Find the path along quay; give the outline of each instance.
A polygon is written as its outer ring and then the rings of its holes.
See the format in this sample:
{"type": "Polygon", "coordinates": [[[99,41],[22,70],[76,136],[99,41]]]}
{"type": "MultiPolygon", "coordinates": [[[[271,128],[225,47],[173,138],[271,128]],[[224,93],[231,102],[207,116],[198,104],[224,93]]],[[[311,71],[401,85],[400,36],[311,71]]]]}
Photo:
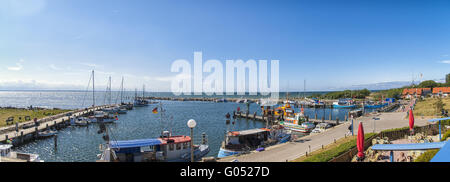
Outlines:
{"type": "Polygon", "coordinates": [[[55,129],[60,129],[66,127],[70,125],[70,117],[74,117],[81,116],[91,113],[95,111],[103,109],[111,106],[105,105],[102,106],[99,106],[71,111],[52,116],[47,117],[37,120],[39,125],[24,129],[23,128],[24,125],[34,124],[34,121],[30,121],[17,124],[17,126],[13,125],[0,128],[0,143],[8,143],[7,139],[8,140],[13,140],[12,145],[16,146],[20,145],[27,141],[35,139],[39,137],[38,134],[41,131],[47,130],[52,128],[55,129]]]}
{"type": "MultiPolygon", "coordinates": [[[[302,137],[290,142],[269,147],[264,150],[266,151],[258,152],[251,152],[253,153],[237,156],[232,156],[223,158],[216,160],[219,162],[230,162],[236,160],[240,162],[285,162],[294,160],[306,154],[306,152],[310,153],[336,141],[347,136],[349,131],[348,128],[351,124],[351,120],[350,120],[342,124],[331,128],[321,133],[312,133],[309,135],[302,137]]],[[[392,112],[388,113],[382,113],[375,115],[364,116],[353,120],[354,125],[354,134],[357,135],[359,122],[363,123],[365,133],[378,132],[389,129],[405,127],[409,126],[409,122],[406,116],[406,112],[392,112]],[[379,118],[379,120],[374,120],[373,117],[379,118]]],[[[430,124],[427,120],[419,117],[415,119],[415,126],[422,126],[430,124]]]]}

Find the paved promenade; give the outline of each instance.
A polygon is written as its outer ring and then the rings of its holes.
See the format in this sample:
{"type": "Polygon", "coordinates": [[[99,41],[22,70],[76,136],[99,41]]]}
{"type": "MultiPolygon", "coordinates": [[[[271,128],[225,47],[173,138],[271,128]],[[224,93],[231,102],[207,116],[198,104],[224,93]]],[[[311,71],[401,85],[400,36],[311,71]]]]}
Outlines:
{"type": "MultiPolygon", "coordinates": [[[[325,146],[334,142],[335,138],[337,140],[344,137],[348,132],[348,128],[351,122],[347,122],[321,133],[315,133],[301,138],[296,141],[278,145],[266,148],[266,150],[262,152],[255,152],[247,155],[227,157],[219,160],[219,162],[228,162],[236,159],[241,162],[283,162],[290,161],[302,156],[307,152],[312,151],[319,149],[324,145],[325,146]]],[[[391,113],[382,113],[376,117],[381,119],[375,121],[375,132],[379,132],[386,129],[406,127],[409,126],[409,120],[405,117],[407,112],[393,112],[391,113]]],[[[374,120],[372,119],[374,116],[362,117],[354,120],[355,128],[354,134],[356,135],[359,122],[363,123],[365,133],[369,133],[374,131],[374,120]]],[[[415,117],[415,126],[423,126],[429,124],[426,119],[415,117]]]]}

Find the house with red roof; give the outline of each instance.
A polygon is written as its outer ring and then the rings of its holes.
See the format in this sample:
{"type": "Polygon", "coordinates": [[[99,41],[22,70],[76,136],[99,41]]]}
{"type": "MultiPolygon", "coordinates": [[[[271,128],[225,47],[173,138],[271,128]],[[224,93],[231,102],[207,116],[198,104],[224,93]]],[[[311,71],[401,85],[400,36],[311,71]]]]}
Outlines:
{"type": "Polygon", "coordinates": [[[433,96],[438,97],[446,97],[450,96],[450,87],[435,87],[437,88],[433,88],[433,96]]]}
{"type": "Polygon", "coordinates": [[[402,97],[407,99],[421,97],[421,96],[425,96],[432,93],[431,88],[405,88],[402,93],[402,97]]]}

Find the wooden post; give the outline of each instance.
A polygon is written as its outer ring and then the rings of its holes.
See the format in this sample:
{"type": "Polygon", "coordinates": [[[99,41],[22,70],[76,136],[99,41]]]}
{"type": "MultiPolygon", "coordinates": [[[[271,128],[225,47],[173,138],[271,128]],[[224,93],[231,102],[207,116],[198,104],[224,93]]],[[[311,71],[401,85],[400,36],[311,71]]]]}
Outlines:
{"type": "Polygon", "coordinates": [[[22,144],[24,141],[23,135],[23,131],[21,131],[21,137],[20,135],[21,141],[22,144]]]}
{"type": "Polygon", "coordinates": [[[57,147],[57,136],[59,135],[55,134],[54,137],[54,144],[55,150],[57,147]]]}

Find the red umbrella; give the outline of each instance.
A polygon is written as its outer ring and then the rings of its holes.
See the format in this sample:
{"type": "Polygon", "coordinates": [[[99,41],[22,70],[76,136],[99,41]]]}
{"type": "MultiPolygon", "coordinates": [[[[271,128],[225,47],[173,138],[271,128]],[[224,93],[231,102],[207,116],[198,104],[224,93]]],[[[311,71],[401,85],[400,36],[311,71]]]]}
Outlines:
{"type": "Polygon", "coordinates": [[[410,131],[413,131],[414,125],[414,117],[412,109],[410,109],[409,114],[409,123],[410,131]]]}
{"type": "Polygon", "coordinates": [[[357,153],[358,158],[362,159],[363,157],[364,159],[364,132],[362,123],[359,123],[358,133],[357,138],[357,143],[358,155],[357,153]]]}

